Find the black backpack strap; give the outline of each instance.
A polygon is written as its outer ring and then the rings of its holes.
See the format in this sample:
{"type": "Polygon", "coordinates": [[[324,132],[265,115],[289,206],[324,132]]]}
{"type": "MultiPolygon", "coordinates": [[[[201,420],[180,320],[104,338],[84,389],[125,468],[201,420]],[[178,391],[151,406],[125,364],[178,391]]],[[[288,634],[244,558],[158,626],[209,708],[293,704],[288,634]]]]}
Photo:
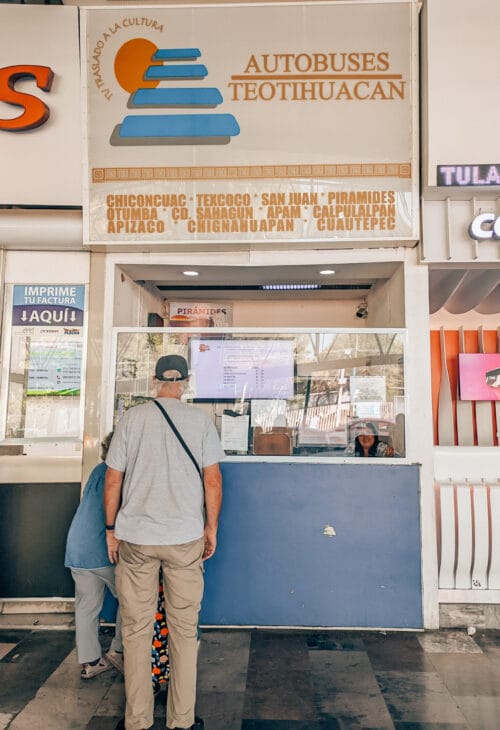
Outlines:
{"type": "Polygon", "coordinates": [[[203,479],[202,472],[196,460],[191,451],[176,427],[172,420],[163,407],[157,400],[152,400],[155,404],[160,410],[169,425],[183,448],[195,467],[203,483],[203,479]]]}

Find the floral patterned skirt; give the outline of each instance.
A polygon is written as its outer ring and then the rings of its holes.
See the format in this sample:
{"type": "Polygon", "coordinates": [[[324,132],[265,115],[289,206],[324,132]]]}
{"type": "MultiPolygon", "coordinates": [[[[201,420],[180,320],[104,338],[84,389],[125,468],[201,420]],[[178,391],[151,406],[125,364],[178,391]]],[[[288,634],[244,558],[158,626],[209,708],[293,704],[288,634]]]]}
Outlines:
{"type": "Polygon", "coordinates": [[[157,609],[155,619],[152,646],[152,672],[153,690],[158,691],[166,687],[169,677],[168,636],[163,588],[162,575],[160,570],[159,591],[157,609]]]}

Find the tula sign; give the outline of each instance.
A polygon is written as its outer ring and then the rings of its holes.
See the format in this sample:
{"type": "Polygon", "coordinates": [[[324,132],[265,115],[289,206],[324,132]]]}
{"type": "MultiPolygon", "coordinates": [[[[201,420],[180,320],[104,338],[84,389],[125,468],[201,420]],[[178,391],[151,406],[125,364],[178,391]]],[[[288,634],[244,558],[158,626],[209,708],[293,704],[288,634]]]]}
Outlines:
{"type": "Polygon", "coordinates": [[[491,212],[489,213],[482,213],[476,216],[471,223],[468,230],[469,236],[473,239],[479,241],[495,239],[500,241],[500,217],[491,212]]]}
{"type": "Polygon", "coordinates": [[[0,118],[0,130],[10,132],[20,132],[34,129],[44,124],[48,119],[50,115],[49,107],[40,99],[36,96],[16,90],[15,86],[16,82],[25,79],[33,79],[39,89],[49,93],[55,75],[50,67],[35,65],[16,65],[0,68],[0,101],[22,109],[21,115],[11,118],[0,118]]]}
{"type": "Polygon", "coordinates": [[[475,164],[473,165],[439,165],[437,168],[437,185],[440,187],[467,187],[500,186],[500,164],[475,164]]]}

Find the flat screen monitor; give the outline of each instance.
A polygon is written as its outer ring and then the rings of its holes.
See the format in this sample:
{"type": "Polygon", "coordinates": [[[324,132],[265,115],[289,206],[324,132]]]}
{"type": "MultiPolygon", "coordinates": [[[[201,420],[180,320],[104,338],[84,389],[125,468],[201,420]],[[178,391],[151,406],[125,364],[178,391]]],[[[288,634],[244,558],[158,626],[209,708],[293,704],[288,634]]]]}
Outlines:
{"type": "Polygon", "coordinates": [[[191,338],[190,343],[190,365],[195,383],[195,398],[207,400],[227,400],[289,398],[293,397],[294,373],[294,339],[227,339],[211,338],[191,338]]]}

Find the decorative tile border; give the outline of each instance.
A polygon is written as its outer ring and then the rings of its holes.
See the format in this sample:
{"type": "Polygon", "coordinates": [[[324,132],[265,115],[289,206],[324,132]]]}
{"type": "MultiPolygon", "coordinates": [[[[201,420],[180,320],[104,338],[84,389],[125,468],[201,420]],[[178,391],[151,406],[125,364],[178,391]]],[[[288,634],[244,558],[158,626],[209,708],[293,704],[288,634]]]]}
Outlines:
{"type": "Polygon", "coordinates": [[[151,180],[218,180],[241,179],[279,179],[302,178],[367,178],[378,177],[411,178],[411,163],[381,163],[357,164],[319,165],[314,164],[308,165],[230,166],[190,167],[134,167],[112,168],[92,168],[92,182],[97,183],[151,180]]]}

